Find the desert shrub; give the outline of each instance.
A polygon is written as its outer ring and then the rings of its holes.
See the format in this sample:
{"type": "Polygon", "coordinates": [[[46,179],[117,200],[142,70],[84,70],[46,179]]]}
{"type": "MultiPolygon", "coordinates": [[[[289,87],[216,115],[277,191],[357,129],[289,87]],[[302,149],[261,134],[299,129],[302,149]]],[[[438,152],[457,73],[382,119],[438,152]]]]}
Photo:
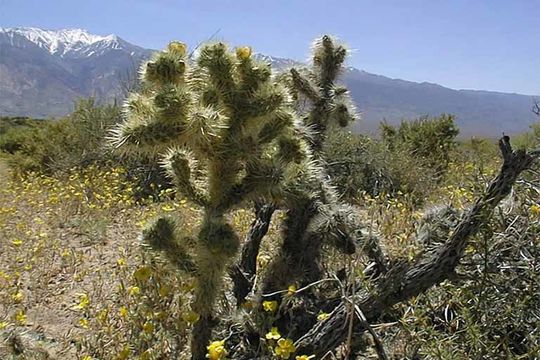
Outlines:
{"type": "Polygon", "coordinates": [[[381,123],[381,134],[383,142],[391,149],[408,151],[419,160],[423,161],[428,166],[436,170],[439,174],[443,174],[447,168],[452,150],[456,148],[456,137],[459,131],[454,122],[454,116],[444,114],[435,118],[424,117],[411,121],[403,121],[398,128],[386,123],[381,123]]]}
{"type": "Polygon", "coordinates": [[[73,168],[83,169],[91,165],[98,165],[105,168],[121,165],[125,170],[126,180],[135,184],[136,189],[132,195],[137,199],[143,199],[151,197],[156,199],[160,197],[161,191],[172,186],[159,165],[159,160],[155,157],[123,157],[116,155],[108,145],[107,139],[113,126],[121,119],[121,109],[114,105],[99,105],[92,98],[79,100],[73,112],[66,117],[56,120],[39,120],[24,118],[0,118],[0,152],[4,154],[11,168],[20,173],[25,173],[35,171],[48,174],[69,172],[73,168]]]}
{"type": "Polygon", "coordinates": [[[93,99],[82,99],[76,105],[74,112],[64,118],[57,120],[47,120],[35,121],[27,125],[11,126],[0,138],[0,150],[8,154],[7,158],[9,163],[14,170],[23,172],[36,171],[51,173],[58,171],[64,171],[73,167],[80,166],[84,167],[94,163],[103,163],[110,159],[109,152],[105,146],[105,138],[112,125],[118,122],[120,114],[119,108],[112,105],[97,105],[93,99]]]}
{"type": "Polygon", "coordinates": [[[0,153],[8,154],[12,155],[22,150],[26,144],[31,143],[35,133],[47,122],[43,120],[33,119],[26,117],[0,117],[0,153]]]}
{"type": "Polygon", "coordinates": [[[518,148],[528,149],[532,149],[540,147],[540,123],[536,123],[530,126],[531,130],[515,137],[515,143],[518,148]]]}
{"type": "Polygon", "coordinates": [[[327,168],[333,184],[344,198],[353,202],[365,193],[373,197],[383,194],[394,195],[398,193],[410,194],[420,202],[426,192],[435,185],[436,171],[427,165],[419,162],[414,154],[402,147],[390,147],[381,141],[357,134],[341,132],[331,132],[325,145],[324,150],[327,161],[327,168]]]}

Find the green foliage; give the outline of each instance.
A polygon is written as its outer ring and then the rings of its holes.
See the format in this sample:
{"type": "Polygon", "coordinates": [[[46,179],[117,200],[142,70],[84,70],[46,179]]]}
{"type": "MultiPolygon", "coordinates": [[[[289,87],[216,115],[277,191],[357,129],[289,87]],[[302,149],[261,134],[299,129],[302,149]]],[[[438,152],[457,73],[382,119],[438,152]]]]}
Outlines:
{"type": "Polygon", "coordinates": [[[23,172],[30,171],[53,172],[66,170],[78,166],[84,166],[94,163],[103,163],[110,158],[105,147],[105,139],[109,128],[119,120],[119,109],[111,105],[98,106],[92,99],[86,99],[78,102],[73,113],[66,117],[58,120],[19,120],[14,122],[9,126],[3,125],[4,133],[0,133],[0,151],[8,154],[8,161],[14,170],[23,172]]]}
{"type": "Polygon", "coordinates": [[[417,157],[410,152],[402,148],[388,147],[384,142],[364,136],[347,132],[331,132],[323,148],[327,165],[327,171],[339,194],[347,201],[354,202],[361,198],[364,193],[374,197],[384,194],[394,195],[399,192],[413,195],[413,198],[420,202],[425,196],[426,191],[433,187],[433,181],[436,177],[436,171],[425,164],[418,161],[417,157]]]}
{"type": "Polygon", "coordinates": [[[403,121],[399,127],[395,127],[385,123],[381,124],[381,131],[382,139],[390,149],[403,150],[411,153],[418,159],[425,162],[429,166],[435,169],[440,173],[444,173],[448,166],[451,152],[456,147],[456,137],[459,132],[454,122],[454,116],[444,114],[436,118],[431,118],[425,117],[409,122],[403,121]]]}
{"type": "Polygon", "coordinates": [[[515,137],[513,140],[514,143],[517,148],[526,149],[536,149],[540,147],[540,123],[535,123],[530,126],[531,130],[525,133],[515,137]]]}

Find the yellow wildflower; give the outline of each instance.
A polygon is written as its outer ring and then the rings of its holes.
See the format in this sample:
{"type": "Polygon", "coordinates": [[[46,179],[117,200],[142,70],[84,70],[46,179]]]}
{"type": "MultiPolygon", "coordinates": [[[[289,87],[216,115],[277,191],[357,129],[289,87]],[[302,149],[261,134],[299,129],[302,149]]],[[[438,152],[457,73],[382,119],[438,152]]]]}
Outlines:
{"type": "Polygon", "coordinates": [[[108,309],[104,309],[100,311],[99,311],[97,315],[97,319],[102,323],[105,323],[107,321],[108,315],[108,309]]]}
{"type": "Polygon", "coordinates": [[[274,300],[275,301],[263,301],[263,303],[262,303],[264,311],[269,312],[274,312],[276,311],[278,306],[278,302],[274,300]]]}
{"type": "Polygon", "coordinates": [[[161,297],[165,297],[169,295],[171,291],[171,287],[167,285],[161,285],[158,290],[159,294],[161,297]]]}
{"type": "Polygon", "coordinates": [[[27,317],[24,311],[25,310],[20,310],[16,313],[15,318],[15,320],[21,325],[25,325],[27,320],[27,317]]]}
{"type": "Polygon", "coordinates": [[[215,341],[211,342],[209,346],[207,346],[207,350],[208,350],[206,357],[207,358],[211,360],[221,360],[226,358],[227,352],[224,345],[225,341],[221,340],[222,341],[215,341]]]}
{"type": "Polygon", "coordinates": [[[139,293],[141,292],[139,287],[135,286],[130,286],[128,290],[129,295],[134,296],[141,294],[139,293]]]}
{"type": "Polygon", "coordinates": [[[127,345],[117,354],[116,359],[117,360],[125,360],[129,358],[130,352],[131,352],[129,347],[127,345]]]}
{"type": "Polygon", "coordinates": [[[311,356],[303,355],[299,355],[301,356],[297,356],[296,355],[295,360],[309,360],[314,358],[316,356],[314,355],[309,355],[311,356]]]}
{"type": "Polygon", "coordinates": [[[532,204],[529,209],[531,214],[536,216],[540,215],[540,206],[537,204],[532,204]]]}
{"type": "Polygon", "coordinates": [[[9,324],[6,322],[0,322],[0,330],[2,330],[6,328],[9,324]]]}
{"type": "Polygon", "coordinates": [[[143,326],[143,330],[146,334],[150,334],[149,335],[153,333],[155,328],[153,324],[152,323],[147,321],[143,326]]]}
{"type": "Polygon", "coordinates": [[[318,322],[319,321],[323,321],[329,318],[330,315],[329,314],[324,312],[320,312],[317,317],[318,322]]]}
{"type": "Polygon", "coordinates": [[[141,267],[134,272],[133,275],[137,280],[144,282],[148,280],[152,274],[152,272],[151,268],[147,266],[142,266],[144,267],[141,267]]]}
{"type": "Polygon", "coordinates": [[[269,340],[277,340],[281,338],[281,334],[279,332],[277,327],[272,327],[270,331],[270,332],[267,333],[265,337],[269,340]]]}
{"type": "Polygon", "coordinates": [[[83,360],[93,360],[93,358],[91,356],[87,355],[84,356],[80,359],[83,360]]]}
{"type": "Polygon", "coordinates": [[[117,261],[117,265],[119,266],[123,266],[126,265],[126,259],[122,257],[123,258],[119,258],[117,261]]]}
{"type": "Polygon", "coordinates": [[[79,321],[79,325],[83,328],[87,329],[89,326],[89,321],[85,318],[81,318],[79,321]]]}
{"type": "Polygon", "coordinates": [[[18,247],[22,245],[23,243],[24,242],[20,239],[15,239],[13,240],[12,241],[12,245],[16,247],[18,247]]]}
{"type": "Polygon", "coordinates": [[[72,309],[83,310],[89,306],[90,302],[89,296],[85,293],[81,293],[76,295],[80,296],[79,297],[79,303],[75,306],[72,309]]]}
{"type": "Polygon", "coordinates": [[[17,303],[19,303],[23,300],[24,296],[22,292],[18,291],[18,292],[12,295],[12,299],[17,303]]]}
{"type": "Polygon", "coordinates": [[[297,290],[297,289],[296,285],[293,284],[288,287],[288,291],[287,295],[291,296],[295,294],[297,290]]]}
{"type": "Polygon", "coordinates": [[[288,359],[291,355],[293,353],[297,350],[296,349],[291,339],[283,339],[283,338],[278,340],[277,346],[275,347],[275,351],[276,355],[284,359],[288,359]]]}
{"type": "Polygon", "coordinates": [[[127,308],[124,306],[123,306],[119,309],[119,313],[122,318],[127,318],[129,312],[127,308]]]}

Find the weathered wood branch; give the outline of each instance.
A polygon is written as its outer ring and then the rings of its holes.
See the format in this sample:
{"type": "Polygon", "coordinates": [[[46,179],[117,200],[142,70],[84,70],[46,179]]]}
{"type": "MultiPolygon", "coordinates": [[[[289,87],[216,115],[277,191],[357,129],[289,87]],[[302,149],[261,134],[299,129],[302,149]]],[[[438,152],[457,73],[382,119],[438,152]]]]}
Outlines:
{"type": "Polygon", "coordinates": [[[262,240],[267,233],[270,225],[272,216],[275,211],[275,206],[270,204],[255,203],[255,219],[252,224],[244,242],[239,262],[230,267],[229,273],[233,281],[233,292],[238,306],[244,302],[246,297],[251,291],[253,287],[253,282],[256,272],[257,258],[262,240]]]}
{"type": "MultiPolygon", "coordinates": [[[[430,253],[422,256],[410,265],[403,264],[392,267],[378,283],[373,291],[361,291],[355,296],[354,303],[362,310],[368,322],[377,319],[392,306],[424,292],[431,287],[440,283],[451,276],[459,262],[470,239],[490,217],[493,210],[510,192],[518,176],[540,155],[538,151],[528,153],[523,150],[513,151],[507,135],[498,142],[503,158],[503,164],[498,174],[491,182],[484,193],[463,216],[445,243],[430,253]]],[[[338,347],[346,338],[347,334],[346,321],[348,309],[346,303],[342,302],[334,310],[328,320],[318,323],[296,343],[299,353],[314,354],[318,357],[338,347]]],[[[365,330],[364,326],[359,321],[355,326],[355,331],[361,332],[365,330]]]]}

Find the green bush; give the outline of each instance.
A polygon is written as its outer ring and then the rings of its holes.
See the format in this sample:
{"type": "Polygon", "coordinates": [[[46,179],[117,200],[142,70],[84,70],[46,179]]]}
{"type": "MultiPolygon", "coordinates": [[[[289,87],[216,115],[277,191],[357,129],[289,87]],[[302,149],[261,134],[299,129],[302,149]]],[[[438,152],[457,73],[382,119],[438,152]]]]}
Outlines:
{"type": "Polygon", "coordinates": [[[530,131],[515,137],[513,141],[516,147],[524,149],[534,149],[540,147],[540,122],[534,124],[530,126],[531,130],[530,131]]]}
{"type": "Polygon", "coordinates": [[[413,198],[422,199],[427,191],[436,183],[436,171],[425,164],[419,163],[414,154],[402,147],[388,147],[384,142],[364,136],[351,133],[333,132],[329,134],[324,150],[328,165],[328,172],[339,192],[346,200],[353,202],[360,197],[362,193],[366,193],[373,197],[383,194],[395,194],[399,192],[413,195],[413,198]]]}
{"type": "Polygon", "coordinates": [[[50,173],[66,170],[73,167],[84,166],[94,163],[103,163],[110,159],[110,152],[105,146],[105,139],[110,128],[120,120],[120,108],[110,105],[97,105],[93,99],[83,99],[78,102],[73,113],[64,118],[57,120],[39,120],[17,119],[3,122],[2,132],[0,132],[0,151],[6,153],[8,162],[13,169],[20,172],[39,171],[50,173]]]}
{"type": "Polygon", "coordinates": [[[423,117],[409,122],[403,121],[398,128],[386,123],[381,124],[381,133],[383,142],[387,144],[390,149],[407,151],[430,167],[436,170],[438,174],[442,175],[448,167],[452,150],[457,146],[456,137],[459,132],[452,115],[444,114],[435,118],[423,117]]]}

